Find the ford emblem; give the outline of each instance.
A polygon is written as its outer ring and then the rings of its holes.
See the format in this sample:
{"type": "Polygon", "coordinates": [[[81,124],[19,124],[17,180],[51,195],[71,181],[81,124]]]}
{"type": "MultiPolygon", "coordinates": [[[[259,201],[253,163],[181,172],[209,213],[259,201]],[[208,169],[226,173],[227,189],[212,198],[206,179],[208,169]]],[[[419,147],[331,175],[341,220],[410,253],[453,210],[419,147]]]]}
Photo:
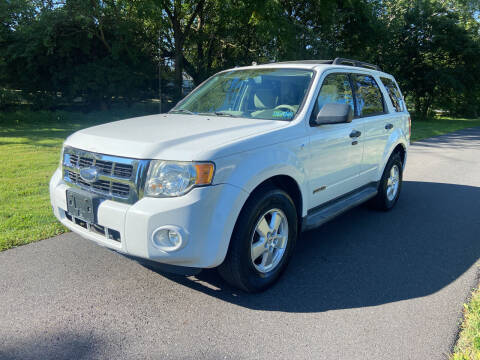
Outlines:
{"type": "Polygon", "coordinates": [[[91,183],[91,182],[95,182],[98,178],[98,170],[94,167],[89,167],[87,168],[81,168],[80,171],[80,177],[85,181],[91,183]]]}

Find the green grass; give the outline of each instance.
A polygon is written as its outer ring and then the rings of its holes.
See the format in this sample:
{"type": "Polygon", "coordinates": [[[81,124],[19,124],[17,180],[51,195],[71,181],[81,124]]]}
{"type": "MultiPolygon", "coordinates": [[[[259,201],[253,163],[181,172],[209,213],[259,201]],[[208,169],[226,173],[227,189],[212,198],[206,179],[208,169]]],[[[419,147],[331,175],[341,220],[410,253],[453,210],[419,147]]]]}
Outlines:
{"type": "MultiPolygon", "coordinates": [[[[67,230],[55,220],[50,207],[48,188],[49,179],[58,164],[61,145],[66,137],[75,131],[89,126],[125,118],[154,113],[158,110],[154,104],[143,104],[127,109],[116,109],[106,112],[94,112],[86,114],[78,112],[56,111],[21,111],[0,113],[0,251],[56,235],[67,230]]],[[[467,127],[480,126],[480,120],[456,119],[443,118],[438,120],[422,122],[413,122],[413,141],[467,127]]]]}
{"type": "Polygon", "coordinates": [[[153,105],[146,104],[136,106],[129,109],[116,109],[106,112],[94,112],[86,114],[78,112],[22,111],[0,113],[0,251],[50,237],[67,231],[53,216],[49,199],[48,182],[59,162],[61,145],[66,137],[77,130],[90,126],[119,119],[155,113],[157,108],[153,105]]]}
{"type": "Polygon", "coordinates": [[[461,326],[461,329],[458,340],[453,353],[450,359],[453,360],[480,360],[480,289],[476,289],[472,294],[470,302],[464,305],[464,320],[461,326]]]}
{"type": "Polygon", "coordinates": [[[475,127],[480,126],[480,119],[468,119],[456,118],[442,117],[437,119],[424,121],[412,121],[412,141],[416,141],[434,136],[456,131],[464,128],[475,127]]]}

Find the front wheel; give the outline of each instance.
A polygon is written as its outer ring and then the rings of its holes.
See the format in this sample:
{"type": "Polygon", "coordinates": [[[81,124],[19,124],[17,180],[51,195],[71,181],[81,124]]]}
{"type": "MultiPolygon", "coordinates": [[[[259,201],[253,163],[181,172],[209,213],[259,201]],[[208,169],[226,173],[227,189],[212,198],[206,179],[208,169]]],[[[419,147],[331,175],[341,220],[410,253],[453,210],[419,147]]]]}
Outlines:
{"type": "Polygon", "coordinates": [[[402,186],[403,172],[403,166],[399,154],[393,154],[389,160],[385,168],[378,187],[378,194],[372,200],[370,203],[375,208],[386,211],[392,209],[398,200],[402,186]]]}
{"type": "Polygon", "coordinates": [[[225,260],[218,269],[221,276],[230,284],[247,292],[257,292],[265,290],[275,282],[286,267],[294,247],[297,236],[297,215],[294,203],[288,194],[282,190],[270,187],[254,193],[241,211],[233,232],[228,253],[225,260]]]}

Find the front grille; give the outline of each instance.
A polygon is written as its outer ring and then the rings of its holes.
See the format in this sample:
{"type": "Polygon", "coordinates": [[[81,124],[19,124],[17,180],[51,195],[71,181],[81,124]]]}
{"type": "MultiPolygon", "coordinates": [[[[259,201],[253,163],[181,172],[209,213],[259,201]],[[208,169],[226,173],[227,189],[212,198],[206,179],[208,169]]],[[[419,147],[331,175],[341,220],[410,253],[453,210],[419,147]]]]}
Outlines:
{"type": "Polygon", "coordinates": [[[116,163],[109,161],[105,161],[97,159],[89,158],[87,154],[87,156],[79,156],[76,154],[70,154],[70,163],[75,167],[81,168],[88,167],[92,166],[95,160],[95,166],[102,174],[111,175],[124,178],[130,178],[132,174],[133,170],[133,166],[129,164],[116,163]]]}
{"type": "MultiPolygon", "coordinates": [[[[102,173],[107,174],[111,174],[112,172],[113,164],[114,163],[105,161],[97,160],[96,162],[96,166],[102,173]]],[[[130,177],[131,173],[131,168],[130,170],[130,174],[126,177],[130,177]]]]}
{"type": "Polygon", "coordinates": [[[128,178],[130,177],[132,173],[132,169],[131,165],[117,164],[116,165],[113,170],[113,175],[121,177],[125,177],[128,178]]]}
{"type": "Polygon", "coordinates": [[[129,186],[124,184],[118,183],[112,183],[112,187],[111,192],[115,195],[124,196],[128,195],[129,191],[129,186]]]}
{"type": "Polygon", "coordinates": [[[141,160],[116,157],[90,152],[68,147],[64,149],[63,167],[64,175],[64,181],[69,184],[87,191],[102,195],[106,198],[123,202],[133,203],[139,199],[143,193],[143,187],[149,162],[148,160],[141,160]],[[92,168],[96,169],[97,173],[96,179],[89,181],[81,177],[80,172],[82,168],[92,168]]]}
{"type": "Polygon", "coordinates": [[[100,192],[107,193],[111,193],[118,196],[125,197],[129,196],[130,189],[130,185],[112,181],[102,180],[98,180],[92,183],[89,183],[82,179],[79,174],[69,170],[65,170],[65,179],[72,183],[80,185],[89,189],[93,189],[100,192]]]}

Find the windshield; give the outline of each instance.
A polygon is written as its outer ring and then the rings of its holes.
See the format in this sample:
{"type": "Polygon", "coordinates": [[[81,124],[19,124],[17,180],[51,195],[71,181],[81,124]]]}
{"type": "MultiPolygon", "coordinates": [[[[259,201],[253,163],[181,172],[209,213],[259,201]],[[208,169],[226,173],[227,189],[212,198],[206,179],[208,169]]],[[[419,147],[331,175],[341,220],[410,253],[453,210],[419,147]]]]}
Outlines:
{"type": "Polygon", "coordinates": [[[314,71],[302,69],[271,68],[265,69],[234,70],[217,74],[207,81],[170,111],[175,113],[208,114],[222,116],[244,117],[258,119],[283,120],[292,120],[298,111],[308,90],[314,71]]]}

